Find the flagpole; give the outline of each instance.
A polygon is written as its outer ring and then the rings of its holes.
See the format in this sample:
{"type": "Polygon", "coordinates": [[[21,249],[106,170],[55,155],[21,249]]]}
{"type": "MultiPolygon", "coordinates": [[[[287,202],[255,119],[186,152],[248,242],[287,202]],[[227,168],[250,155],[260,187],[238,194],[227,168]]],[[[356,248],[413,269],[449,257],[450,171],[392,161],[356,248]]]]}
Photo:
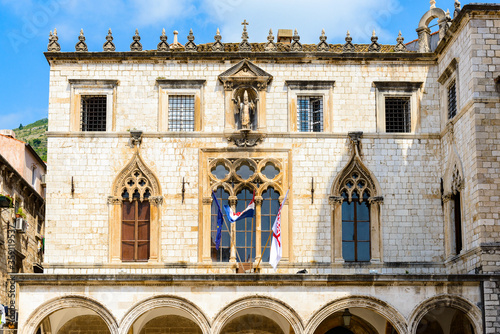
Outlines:
{"type": "MultiPolygon", "coordinates": [[[[217,205],[220,213],[221,213],[224,223],[228,231],[229,236],[231,241],[231,231],[225,218],[219,205],[217,205]]],[[[241,259],[238,252],[236,252],[236,254],[240,263],[241,263],[241,259]]],[[[215,198],[218,202],[216,195],[215,198]]],[[[231,247],[231,242],[230,243],[230,249],[231,247]]],[[[222,203],[222,198],[221,201],[222,203]]],[[[236,244],[235,247],[236,249],[236,244]]]]}
{"type": "Polygon", "coordinates": [[[268,238],[266,242],[265,248],[264,249],[261,253],[261,255],[255,269],[258,269],[261,261],[269,242],[273,232],[272,228],[269,234],[268,238]]]}

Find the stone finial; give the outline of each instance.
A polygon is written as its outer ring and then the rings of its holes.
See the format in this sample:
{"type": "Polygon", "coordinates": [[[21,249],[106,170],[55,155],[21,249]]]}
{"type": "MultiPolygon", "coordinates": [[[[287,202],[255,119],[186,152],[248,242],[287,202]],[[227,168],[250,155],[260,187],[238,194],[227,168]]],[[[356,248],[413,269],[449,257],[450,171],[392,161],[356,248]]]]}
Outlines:
{"type": "Polygon", "coordinates": [[[157,51],[169,51],[170,48],[167,42],[166,42],[168,38],[166,35],[164,27],[162,30],[162,33],[160,37],[160,41],[157,46],[157,51]]]}
{"type": "Polygon", "coordinates": [[[141,38],[140,38],[139,34],[138,29],[135,30],[135,34],[133,37],[133,41],[130,46],[130,50],[133,51],[142,51],[142,44],[139,42],[141,38]]]}
{"type": "Polygon", "coordinates": [[[212,51],[217,52],[223,52],[224,50],[224,46],[222,42],[221,41],[221,37],[219,28],[217,28],[216,34],[214,37],[215,42],[213,43],[212,47],[212,51]]]}
{"type": "Polygon", "coordinates": [[[174,40],[172,44],[170,44],[170,48],[175,49],[180,49],[184,48],[184,46],[178,42],[178,31],[175,30],[173,33],[174,35],[174,40]]]}
{"type": "Polygon", "coordinates": [[[49,41],[47,49],[47,51],[52,52],[60,52],[61,50],[61,48],[58,42],[57,30],[55,28],[54,30],[54,34],[52,34],[52,31],[50,31],[49,36],[49,41]]]}
{"type": "Polygon", "coordinates": [[[430,0],[430,9],[432,9],[436,8],[436,0],[430,0]]]}
{"type": "Polygon", "coordinates": [[[292,38],[293,41],[290,48],[290,51],[294,52],[298,52],[302,51],[302,44],[298,41],[300,41],[300,37],[298,34],[297,29],[295,29],[294,34],[292,38]]]}
{"type": "Polygon", "coordinates": [[[404,39],[402,36],[401,32],[400,30],[397,38],[397,40],[396,38],[397,44],[394,49],[395,52],[406,52],[407,50],[407,49],[404,43],[404,39]]]}
{"type": "Polygon", "coordinates": [[[274,38],[273,33],[271,28],[269,31],[269,34],[267,38],[268,41],[265,46],[265,51],[268,52],[276,52],[277,50],[277,46],[275,42],[274,43],[274,38]]]}
{"type": "Polygon", "coordinates": [[[189,34],[187,37],[188,41],[185,45],[185,51],[194,52],[198,51],[197,50],[197,47],[195,43],[194,42],[195,37],[194,36],[192,29],[190,29],[189,34]]]}
{"type": "Polygon", "coordinates": [[[381,50],[381,45],[377,43],[378,39],[378,36],[377,38],[376,34],[374,29],[373,32],[371,39],[372,43],[369,47],[368,51],[371,52],[380,52],[381,50]]]}
{"type": "Polygon", "coordinates": [[[109,28],[108,33],[106,37],[106,41],[103,45],[103,51],[112,52],[116,50],[116,48],[113,42],[112,42],[113,40],[111,28],[109,28]]]}
{"type": "Polygon", "coordinates": [[[249,42],[248,41],[249,36],[248,35],[247,28],[246,26],[250,24],[245,20],[242,23],[243,26],[242,39],[241,43],[239,45],[239,51],[242,52],[251,52],[251,46],[249,42]]]}
{"type": "Polygon", "coordinates": [[[346,36],[345,40],[346,42],[343,46],[343,52],[354,52],[355,50],[355,48],[353,44],[352,43],[352,38],[349,31],[348,30],[346,36]]]}
{"type": "Polygon", "coordinates": [[[445,33],[451,25],[452,24],[452,20],[451,15],[449,10],[448,8],[445,15],[446,22],[445,29],[445,33]]]}
{"type": "Polygon", "coordinates": [[[324,52],[329,51],[330,47],[329,46],[327,42],[326,44],[327,36],[325,35],[325,31],[323,28],[322,31],[320,38],[319,36],[320,41],[318,45],[317,46],[317,51],[319,51],[324,52]]]}
{"type": "Polygon", "coordinates": [[[459,0],[455,0],[454,8],[455,7],[453,18],[457,17],[461,10],[461,4],[459,0]]]}
{"type": "Polygon", "coordinates": [[[86,39],[83,32],[83,29],[81,29],[79,37],[78,36],[79,41],[75,46],[75,50],[78,52],[87,52],[88,50],[85,40],[86,39]]]}

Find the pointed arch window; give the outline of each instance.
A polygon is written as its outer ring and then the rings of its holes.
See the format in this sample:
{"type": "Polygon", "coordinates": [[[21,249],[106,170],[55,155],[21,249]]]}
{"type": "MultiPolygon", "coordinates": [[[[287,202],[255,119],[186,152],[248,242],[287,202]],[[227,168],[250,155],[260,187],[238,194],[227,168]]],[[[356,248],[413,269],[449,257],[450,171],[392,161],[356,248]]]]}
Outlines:
{"type": "Polygon", "coordinates": [[[332,237],[333,261],[338,263],[351,262],[382,262],[382,255],[380,209],[383,199],[380,195],[380,188],[375,178],[362,162],[359,155],[357,143],[352,143],[353,153],[350,161],[337,177],[334,182],[329,200],[332,210],[332,237]]]}
{"type": "Polygon", "coordinates": [[[447,221],[447,237],[446,239],[448,256],[452,256],[460,254],[464,248],[463,237],[464,239],[463,229],[462,191],[464,187],[463,179],[457,163],[455,163],[453,169],[453,174],[446,176],[445,187],[448,191],[443,197],[445,214],[445,218],[447,221]]]}
{"type": "Polygon", "coordinates": [[[110,261],[115,263],[124,262],[159,262],[159,216],[162,199],[158,179],[144,163],[137,150],[132,159],[116,178],[113,187],[113,195],[108,198],[109,209],[110,261]]]}

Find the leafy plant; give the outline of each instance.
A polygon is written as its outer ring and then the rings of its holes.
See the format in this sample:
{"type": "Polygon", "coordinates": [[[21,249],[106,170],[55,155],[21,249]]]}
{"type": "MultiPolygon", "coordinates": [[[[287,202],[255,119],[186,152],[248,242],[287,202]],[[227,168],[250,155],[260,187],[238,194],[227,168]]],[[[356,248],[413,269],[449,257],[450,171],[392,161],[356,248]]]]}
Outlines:
{"type": "Polygon", "coordinates": [[[18,215],[24,219],[26,219],[26,215],[23,211],[22,208],[19,208],[17,212],[16,211],[16,215],[18,215]]]}

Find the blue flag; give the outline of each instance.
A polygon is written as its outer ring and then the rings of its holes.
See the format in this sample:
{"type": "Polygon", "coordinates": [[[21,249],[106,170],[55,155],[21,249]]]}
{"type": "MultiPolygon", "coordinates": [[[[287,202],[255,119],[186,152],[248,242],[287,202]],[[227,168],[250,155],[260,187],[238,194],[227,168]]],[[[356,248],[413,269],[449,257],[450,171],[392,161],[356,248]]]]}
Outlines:
{"type": "Polygon", "coordinates": [[[221,233],[223,222],[223,215],[218,201],[216,197],[215,192],[212,192],[212,197],[215,202],[217,206],[218,211],[217,220],[217,230],[215,242],[215,246],[216,250],[218,250],[220,246],[221,238],[221,233]]]}

